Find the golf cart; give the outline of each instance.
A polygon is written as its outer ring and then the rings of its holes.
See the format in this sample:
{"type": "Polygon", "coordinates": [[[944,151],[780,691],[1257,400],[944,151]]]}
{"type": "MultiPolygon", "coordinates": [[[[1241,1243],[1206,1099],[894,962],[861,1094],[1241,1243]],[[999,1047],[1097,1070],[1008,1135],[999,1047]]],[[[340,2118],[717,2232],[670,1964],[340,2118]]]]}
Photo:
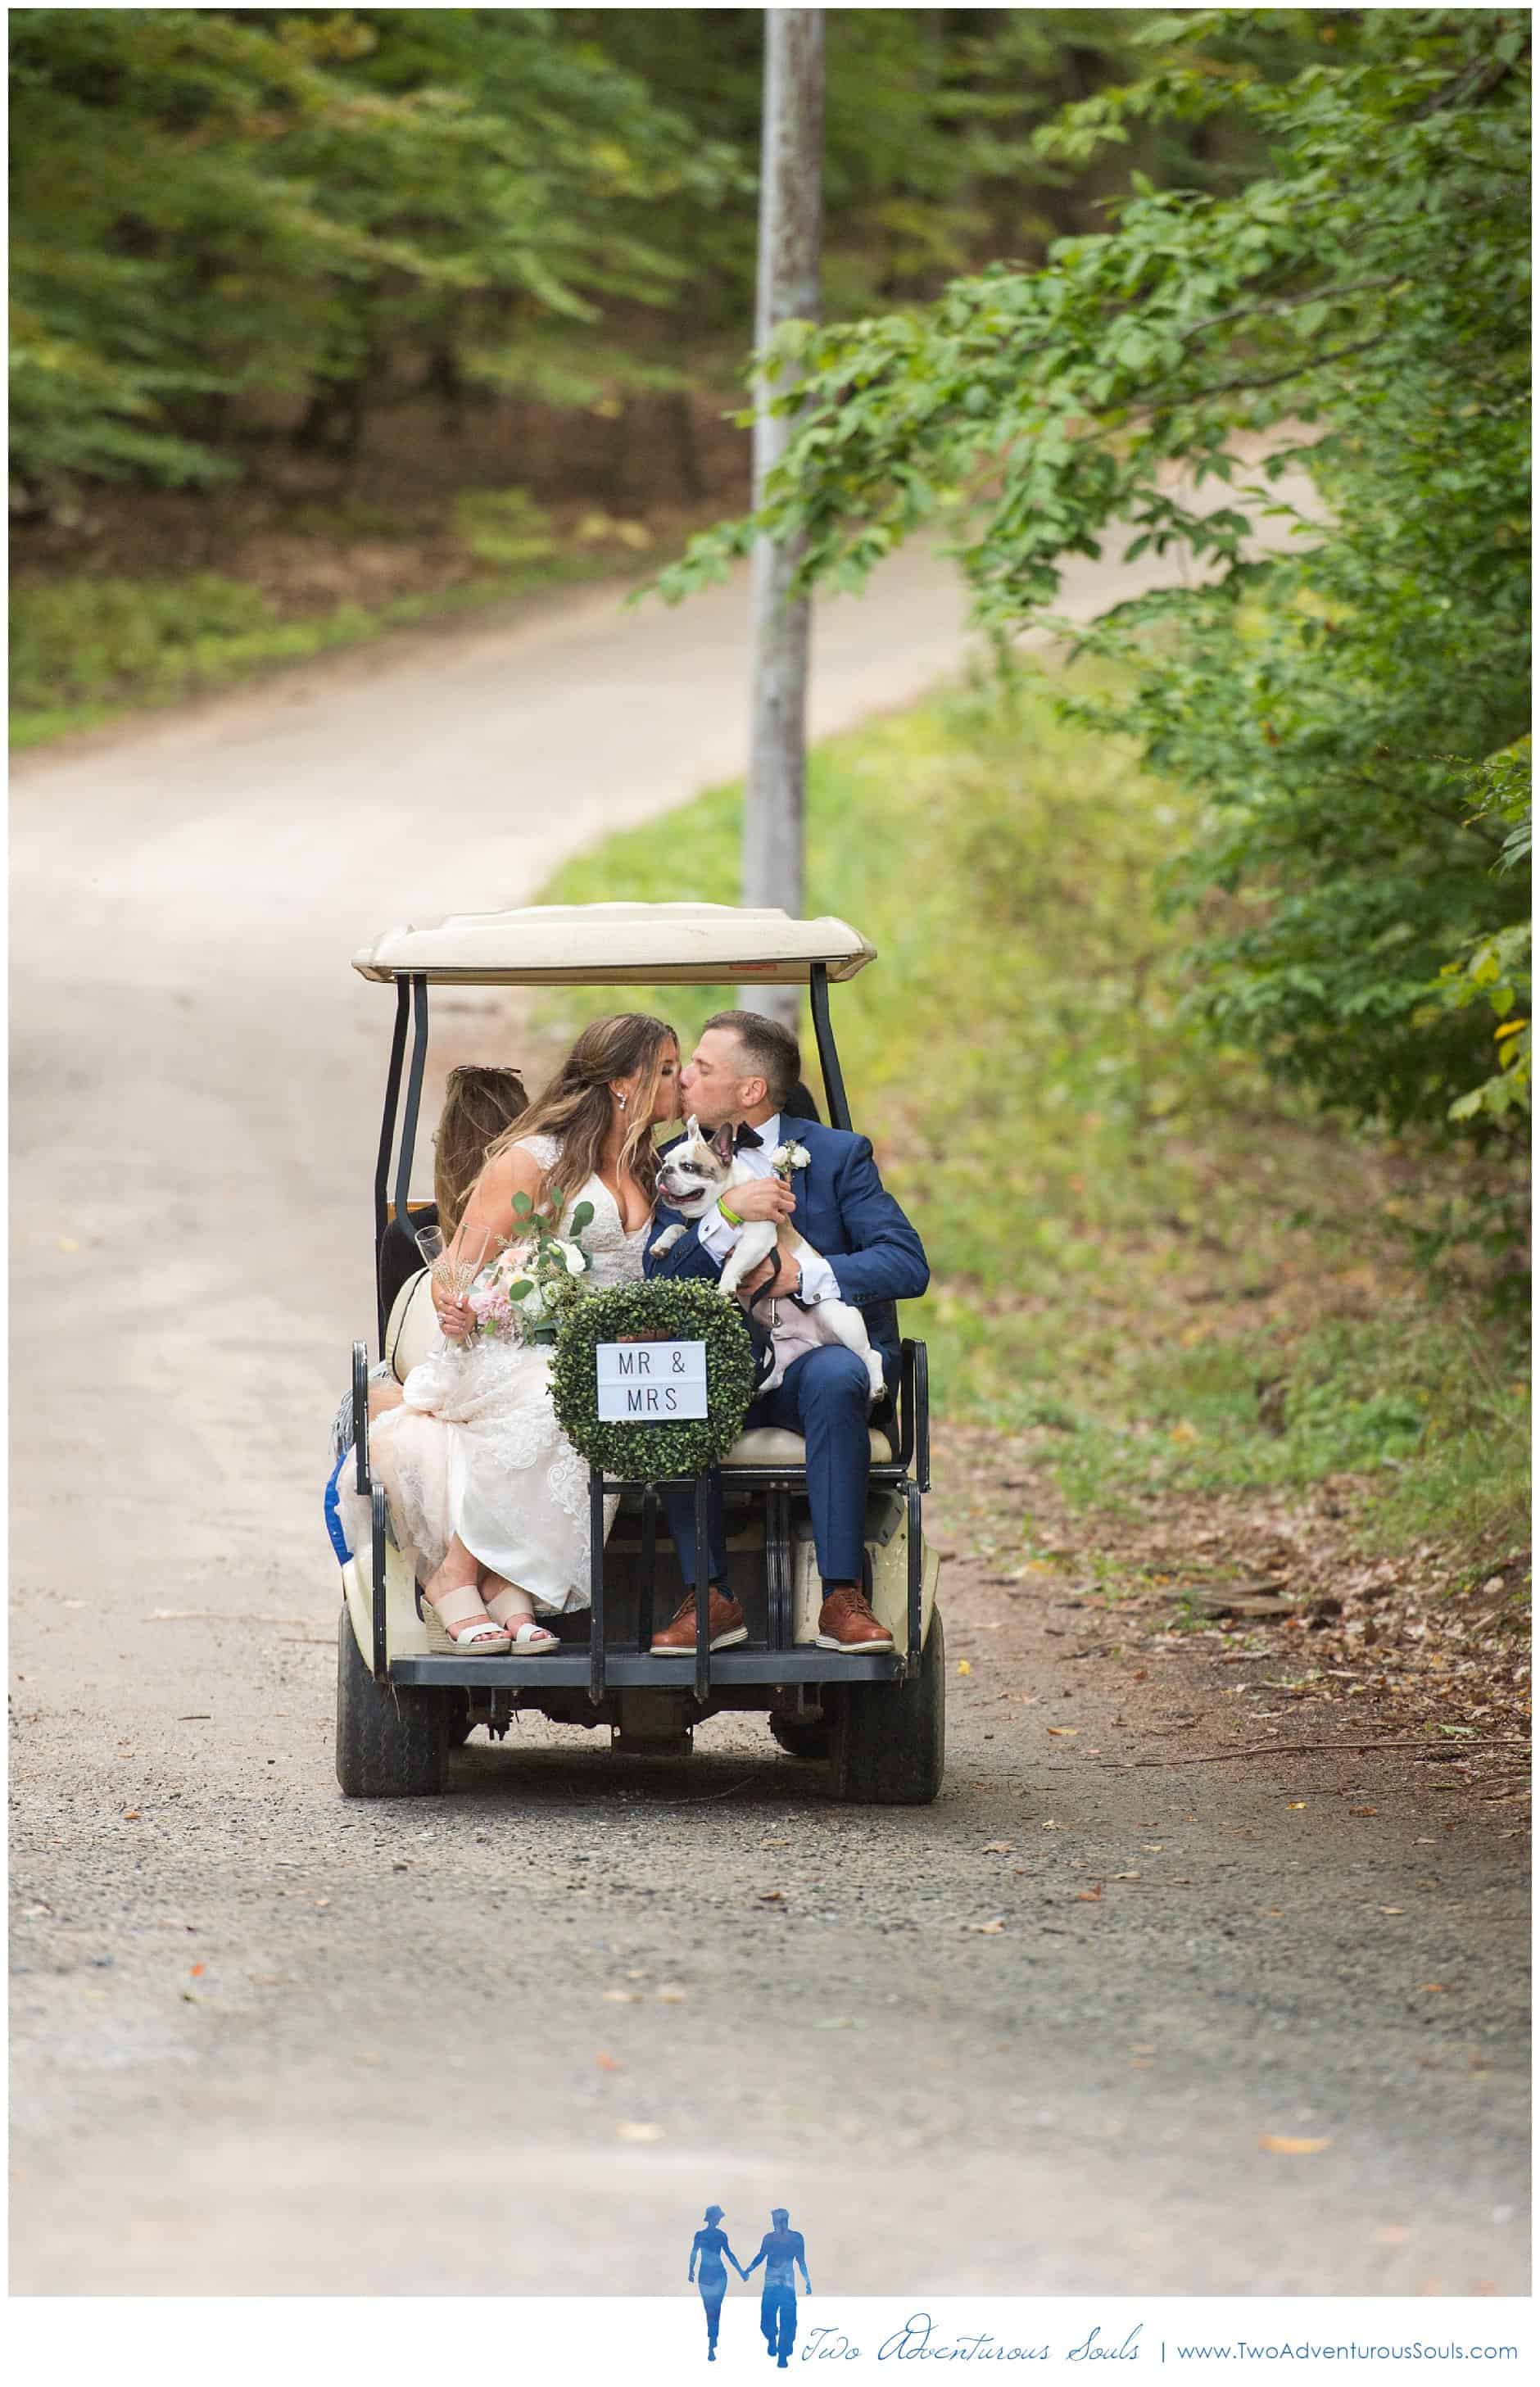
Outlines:
{"type": "MultiPolygon", "coordinates": [[[[798,1434],[768,1428],[743,1432],[719,1463],[734,1587],[750,1624],[747,1645],[709,1649],[705,1574],[697,1591],[694,1663],[650,1654],[653,1628],[687,1596],[660,1493],[693,1490],[698,1548],[705,1549],[708,1475],[620,1483],[590,1466],[591,1608],[549,1621],[563,1646],[541,1656],[445,1654],[424,1623],[421,1586],[392,1536],[385,1490],[368,1476],[368,1348],[353,1345],[352,1419],[358,1491],[370,1501],[371,1544],[346,1560],[338,1656],[336,1775],[348,1797],[437,1794],[446,1787],[448,1751],[480,1725],[501,1739],[519,1708],[581,1728],[609,1727],[613,1748],[628,1753],[685,1754],[695,1724],[726,1709],[761,1711],[789,1754],[829,1762],[835,1797],[850,1802],[919,1804],[938,1796],[944,1761],[944,1640],[934,1593],[940,1562],[922,1538],[921,1496],[929,1486],[926,1346],[903,1341],[898,1397],[874,1410],[865,1544],[867,1594],[894,1647],[876,1653],[832,1652],[814,1644],[821,1591],[808,1512],[804,1445],[798,1434]],[[601,1530],[606,1494],[621,1497],[607,1543],[601,1530]]],[[[415,1237],[436,1214],[409,1197],[429,1037],[429,986],[806,985],[830,1123],[852,1125],[828,1012],[830,982],[852,978],[875,954],[845,922],[697,903],[607,903],[452,916],[433,926],[392,928],[353,960],[364,979],[396,987],[395,1019],[373,1188],[378,1351],[400,1381],[432,1346],[437,1324],[415,1237]]],[[[815,1100],[802,1087],[789,1107],[816,1118],[815,1100]]]]}

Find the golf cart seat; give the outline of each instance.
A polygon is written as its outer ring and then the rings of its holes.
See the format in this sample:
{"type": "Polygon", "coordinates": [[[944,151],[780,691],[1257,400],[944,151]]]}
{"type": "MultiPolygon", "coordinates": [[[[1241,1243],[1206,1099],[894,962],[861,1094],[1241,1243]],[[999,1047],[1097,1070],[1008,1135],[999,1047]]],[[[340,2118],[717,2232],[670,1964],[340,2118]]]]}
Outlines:
{"type": "MultiPolygon", "coordinates": [[[[723,1468],[800,1468],[805,1466],[806,1455],[804,1438],[788,1429],[763,1426],[742,1433],[721,1460],[723,1468]]],[[[891,1465],[895,1454],[890,1435],[875,1425],[869,1433],[871,1462],[882,1466],[891,1465]]]]}

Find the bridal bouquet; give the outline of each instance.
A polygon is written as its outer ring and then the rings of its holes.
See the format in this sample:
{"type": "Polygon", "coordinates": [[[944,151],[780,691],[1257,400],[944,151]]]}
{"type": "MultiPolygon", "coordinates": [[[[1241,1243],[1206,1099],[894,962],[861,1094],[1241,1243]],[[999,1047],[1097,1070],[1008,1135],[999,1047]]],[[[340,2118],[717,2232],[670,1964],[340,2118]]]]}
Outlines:
{"type": "Polygon", "coordinates": [[[576,1239],[595,1216],[592,1204],[586,1201],[576,1206],[563,1238],[536,1215],[529,1196],[522,1192],[513,1198],[517,1231],[479,1273],[464,1296],[477,1322],[477,1335],[537,1344],[554,1343],[561,1314],[592,1264],[576,1239]]]}

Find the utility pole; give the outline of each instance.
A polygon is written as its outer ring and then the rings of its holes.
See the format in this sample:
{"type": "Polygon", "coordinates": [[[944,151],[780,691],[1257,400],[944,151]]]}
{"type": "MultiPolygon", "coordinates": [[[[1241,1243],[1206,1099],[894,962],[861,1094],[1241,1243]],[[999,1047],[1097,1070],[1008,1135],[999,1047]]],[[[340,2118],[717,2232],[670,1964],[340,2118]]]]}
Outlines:
{"type": "MultiPolygon", "coordinates": [[[[780,906],[796,917],[803,906],[803,831],[806,755],[805,715],[811,624],[810,600],[787,601],[798,554],[794,543],[761,537],[752,549],[751,579],[751,734],[743,843],[743,900],[748,906],[780,906]]],[[[823,10],[770,6],[764,12],[765,54],[755,332],[756,352],[766,352],[776,326],[789,319],[814,320],[818,314],[824,71],[823,10]]],[[[764,372],[756,382],[753,443],[753,502],[760,505],[768,475],[788,444],[791,419],[770,412],[776,377],[764,372]]],[[[800,1002],[794,988],[742,990],[742,1003],[797,1026],[800,1002]]]]}

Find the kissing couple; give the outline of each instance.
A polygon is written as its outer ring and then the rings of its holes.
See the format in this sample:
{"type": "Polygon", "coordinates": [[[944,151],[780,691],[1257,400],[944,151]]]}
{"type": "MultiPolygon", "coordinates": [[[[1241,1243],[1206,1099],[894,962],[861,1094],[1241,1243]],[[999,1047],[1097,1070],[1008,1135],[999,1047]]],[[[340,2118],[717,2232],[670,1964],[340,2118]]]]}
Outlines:
{"type": "MultiPolygon", "coordinates": [[[[647,1015],[620,1014],[587,1027],[549,1086],[491,1139],[457,1215],[439,1209],[448,1263],[474,1261],[511,1235],[521,1194],[561,1236],[585,1204],[592,1215],[576,1230],[595,1291],[649,1278],[726,1280],[748,1314],[763,1384],[745,1425],[786,1427],[805,1438],[809,1505],[824,1592],[817,1637],[825,1648],[865,1652],[893,1646],[862,1591],[875,1364],[890,1394],[900,1369],[895,1302],[924,1294],[929,1272],[919,1237],[879,1178],[868,1140],[805,1117],[798,1039],[776,1021],[743,1009],[714,1014],[683,1067],[675,1029],[647,1015]],[[753,1268],[734,1268],[741,1242],[794,1225],[753,1268]],[[821,1339],[815,1311],[827,1303],[838,1339],[821,1339]],[[795,1143],[796,1169],[771,1159],[795,1143]],[[848,1309],[863,1313],[865,1336],[845,1321],[848,1309]],[[693,1130],[671,1140],[666,1131],[684,1117],[693,1130]],[[851,1342],[870,1340],[872,1370],[851,1342]]],[[[371,1385],[370,1471],[386,1490],[397,1543],[412,1560],[441,1635],[459,1651],[538,1655],[560,1646],[543,1618],[587,1607],[590,1569],[587,1466],[558,1425],[549,1393],[549,1347],[479,1334],[470,1302],[435,1274],[437,1345],[404,1382],[371,1385]]],[[[719,1485],[713,1477],[706,1563],[712,1648],[744,1642],[748,1625],[729,1582],[719,1485]]],[[[659,1656],[692,1655],[697,1567],[692,1498],[668,1495],[670,1525],[688,1595],[650,1645],[659,1656]]]]}

